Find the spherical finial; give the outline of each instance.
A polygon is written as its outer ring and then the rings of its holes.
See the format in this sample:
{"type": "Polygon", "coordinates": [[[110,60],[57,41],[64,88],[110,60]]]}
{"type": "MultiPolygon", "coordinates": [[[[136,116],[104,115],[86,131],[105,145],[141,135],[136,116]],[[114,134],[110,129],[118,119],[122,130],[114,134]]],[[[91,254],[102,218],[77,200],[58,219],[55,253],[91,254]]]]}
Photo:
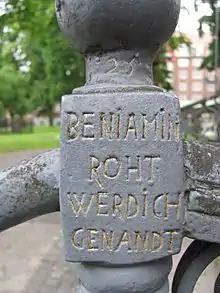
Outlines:
{"type": "Polygon", "coordinates": [[[56,0],[56,7],[58,22],[64,34],[70,39],[72,44],[82,53],[105,52],[120,50],[131,50],[136,49],[141,50],[145,50],[150,54],[154,54],[159,48],[170,36],[173,32],[177,23],[180,9],[180,0],[56,0]]]}

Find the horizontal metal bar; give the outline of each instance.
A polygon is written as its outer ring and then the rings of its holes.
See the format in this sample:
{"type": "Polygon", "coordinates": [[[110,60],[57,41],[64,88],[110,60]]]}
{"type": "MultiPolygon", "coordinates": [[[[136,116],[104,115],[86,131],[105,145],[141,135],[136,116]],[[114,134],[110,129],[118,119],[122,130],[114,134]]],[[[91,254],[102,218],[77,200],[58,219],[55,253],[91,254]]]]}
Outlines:
{"type": "MultiPolygon", "coordinates": [[[[0,231],[4,230],[35,217],[48,213],[51,213],[59,210],[59,150],[57,149],[37,156],[30,160],[22,162],[16,166],[0,173],[0,231]]],[[[185,163],[186,187],[188,196],[185,197],[186,203],[186,227],[187,235],[194,238],[203,239],[210,239],[211,235],[205,236],[203,229],[199,233],[200,228],[196,227],[198,220],[201,216],[202,222],[206,221],[210,229],[210,223],[219,222],[220,210],[220,197],[219,193],[220,187],[220,165],[219,161],[220,155],[220,148],[217,146],[203,144],[196,142],[184,142],[184,157],[185,163]],[[195,218],[195,224],[193,224],[193,218],[195,218]]]]}
{"type": "Polygon", "coordinates": [[[220,144],[205,144],[197,142],[188,142],[184,141],[184,163],[186,178],[190,189],[196,190],[197,187],[201,188],[202,185],[204,188],[212,186],[212,188],[216,189],[220,188],[220,144]]]}
{"type": "Polygon", "coordinates": [[[59,185],[59,149],[41,154],[30,160],[23,161],[16,166],[4,171],[0,172],[0,231],[2,231],[32,218],[45,214],[55,212],[59,210],[59,193],[58,189],[59,185]]]}
{"type": "Polygon", "coordinates": [[[198,142],[184,142],[184,160],[186,181],[187,185],[186,188],[187,190],[185,198],[186,211],[185,218],[185,227],[186,235],[189,237],[206,241],[220,243],[220,168],[220,145],[203,144],[198,142]]]}

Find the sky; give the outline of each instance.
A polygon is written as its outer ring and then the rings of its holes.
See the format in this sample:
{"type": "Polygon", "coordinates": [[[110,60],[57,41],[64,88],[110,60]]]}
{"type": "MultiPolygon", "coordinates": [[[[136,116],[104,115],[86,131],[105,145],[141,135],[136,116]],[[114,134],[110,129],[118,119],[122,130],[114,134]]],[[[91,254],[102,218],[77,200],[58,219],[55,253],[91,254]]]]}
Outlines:
{"type": "Polygon", "coordinates": [[[194,5],[194,1],[192,0],[181,0],[181,6],[186,7],[188,10],[188,12],[185,10],[183,8],[180,14],[179,22],[177,28],[179,30],[183,32],[196,32],[198,27],[198,20],[202,15],[206,15],[210,13],[209,6],[210,5],[206,4],[200,5],[199,12],[195,12],[194,5]]]}

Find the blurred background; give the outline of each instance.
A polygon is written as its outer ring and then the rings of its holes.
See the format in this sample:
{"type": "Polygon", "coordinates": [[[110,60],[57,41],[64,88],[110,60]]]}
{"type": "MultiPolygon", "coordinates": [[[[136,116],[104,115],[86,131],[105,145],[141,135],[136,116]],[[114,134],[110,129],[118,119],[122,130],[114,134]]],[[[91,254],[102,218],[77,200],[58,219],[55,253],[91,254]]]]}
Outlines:
{"type": "MultiPolygon", "coordinates": [[[[0,0],[0,170],[13,165],[20,160],[59,146],[60,104],[61,96],[70,93],[74,88],[82,85],[85,81],[84,62],[83,57],[73,50],[58,28],[54,10],[54,0],[0,0]]],[[[156,57],[154,64],[154,83],[171,92],[179,96],[182,114],[182,136],[188,140],[197,140],[213,143],[220,142],[220,30],[220,0],[183,0],[179,22],[175,32],[156,57]]],[[[74,265],[65,263],[62,251],[62,238],[59,214],[54,214],[40,217],[8,230],[0,234],[0,293],[46,293],[55,292],[59,293],[70,292],[74,284],[76,276],[74,265]]],[[[203,293],[212,292],[211,286],[219,272],[220,259],[218,259],[199,281],[195,292],[203,293]]],[[[179,260],[180,254],[174,257],[174,270],[179,260]]],[[[182,253],[189,243],[189,240],[185,240],[182,253]]]]}
{"type": "MultiPolygon", "coordinates": [[[[54,11],[54,0],[0,0],[0,152],[8,152],[31,149],[41,149],[57,147],[59,143],[60,99],[63,94],[71,93],[72,89],[83,84],[85,79],[83,58],[71,48],[68,42],[63,36],[58,27],[54,11]]],[[[220,140],[220,128],[219,81],[220,74],[219,67],[219,58],[220,12],[217,0],[182,0],[182,7],[179,22],[175,32],[156,57],[154,64],[155,83],[168,91],[174,92],[180,99],[182,110],[182,130],[184,138],[192,140],[196,139],[215,142],[220,140]]]]}

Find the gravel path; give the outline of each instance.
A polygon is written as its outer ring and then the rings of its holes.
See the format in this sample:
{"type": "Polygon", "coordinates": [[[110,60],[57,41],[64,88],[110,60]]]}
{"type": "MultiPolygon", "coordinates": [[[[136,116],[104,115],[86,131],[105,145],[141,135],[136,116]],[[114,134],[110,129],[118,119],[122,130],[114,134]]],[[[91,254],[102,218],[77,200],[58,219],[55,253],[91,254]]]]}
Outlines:
{"type": "Polygon", "coordinates": [[[6,168],[10,167],[14,165],[20,161],[24,159],[30,158],[39,154],[48,150],[31,150],[29,151],[22,151],[11,153],[0,153],[0,170],[6,168]]]}

